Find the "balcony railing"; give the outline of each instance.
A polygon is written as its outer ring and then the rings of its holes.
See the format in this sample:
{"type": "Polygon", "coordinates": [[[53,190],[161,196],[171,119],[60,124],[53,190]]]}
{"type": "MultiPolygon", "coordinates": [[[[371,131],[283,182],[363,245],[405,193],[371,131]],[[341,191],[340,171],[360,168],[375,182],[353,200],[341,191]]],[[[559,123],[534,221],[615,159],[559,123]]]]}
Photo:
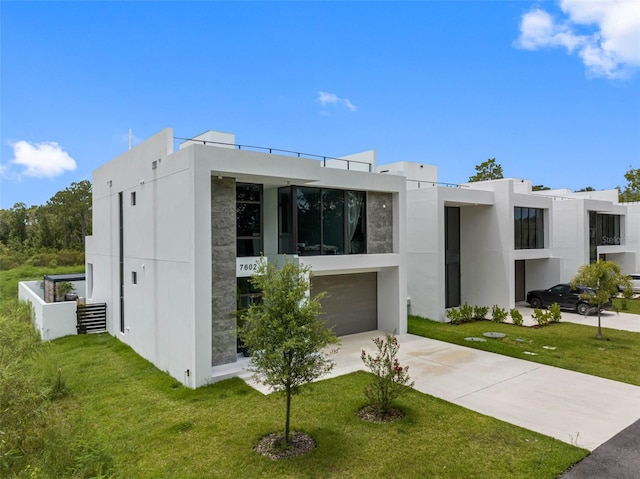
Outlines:
{"type": "Polygon", "coordinates": [[[316,159],[321,161],[323,167],[332,167],[327,165],[328,161],[344,162],[347,170],[365,171],[363,168],[352,168],[352,165],[366,165],[366,171],[370,172],[372,165],[367,162],[319,155],[294,151],[290,150],[275,148],[250,145],[245,145],[205,140],[189,138],[174,137],[175,140],[190,141],[214,146],[219,145],[227,147],[233,147],[234,149],[264,152],[271,154],[281,154],[291,156],[295,156],[299,158],[316,159]]]}
{"type": "Polygon", "coordinates": [[[407,177],[407,182],[411,184],[417,185],[417,189],[424,188],[440,187],[457,188],[469,188],[469,185],[459,184],[454,184],[450,183],[433,181],[418,180],[408,179],[407,177]]]}

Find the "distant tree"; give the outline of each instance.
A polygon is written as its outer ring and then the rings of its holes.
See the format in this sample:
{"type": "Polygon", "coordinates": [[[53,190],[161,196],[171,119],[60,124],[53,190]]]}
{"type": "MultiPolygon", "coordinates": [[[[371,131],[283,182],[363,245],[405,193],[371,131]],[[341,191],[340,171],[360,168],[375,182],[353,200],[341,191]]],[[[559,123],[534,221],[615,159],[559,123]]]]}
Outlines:
{"type": "Polygon", "coordinates": [[[251,353],[251,366],[256,380],[284,394],[286,401],[286,409],[284,435],[279,445],[285,449],[291,444],[290,425],[291,396],[299,393],[302,386],[324,375],[335,366],[329,355],[332,351],[327,352],[326,347],[338,343],[338,339],[332,329],[327,327],[324,321],[319,318],[321,311],[320,299],[325,295],[321,293],[312,298],[309,294],[311,272],[310,267],[287,262],[281,268],[261,258],[255,274],[250,281],[261,293],[261,302],[251,305],[242,318],[243,324],[239,331],[245,345],[251,353]]]}
{"type": "Polygon", "coordinates": [[[532,191],[540,191],[549,190],[552,188],[542,185],[533,185],[532,187],[532,191]]]}
{"type": "Polygon", "coordinates": [[[84,180],[73,184],[57,193],[44,205],[27,207],[24,203],[16,203],[12,208],[0,211],[0,242],[13,251],[24,251],[32,253],[38,250],[72,249],[77,250],[84,250],[84,237],[91,234],[92,225],[91,221],[92,197],[90,181],[84,180]]]}
{"type": "Polygon", "coordinates": [[[501,165],[496,163],[495,158],[491,158],[486,161],[480,164],[475,166],[476,174],[469,178],[469,182],[475,182],[496,179],[503,179],[503,170],[501,165]]]}
{"type": "Polygon", "coordinates": [[[576,275],[571,281],[572,288],[578,285],[585,286],[592,289],[593,293],[585,293],[581,295],[581,299],[587,300],[597,309],[598,319],[597,338],[602,340],[601,323],[601,310],[604,305],[610,301],[611,297],[617,295],[618,289],[629,290],[631,287],[631,281],[629,277],[621,273],[620,267],[617,263],[612,261],[598,260],[597,262],[581,266],[576,275]]]}
{"type": "Polygon", "coordinates": [[[92,205],[91,184],[88,180],[84,180],[77,183],[75,182],[65,189],[58,192],[49,200],[45,207],[47,212],[53,216],[54,222],[54,230],[57,235],[56,241],[62,248],[73,248],[80,249],[84,248],[84,237],[91,232],[91,209],[92,205]]]}
{"type": "Polygon", "coordinates": [[[627,185],[622,189],[618,186],[619,194],[619,201],[624,202],[633,202],[640,201],[640,168],[635,169],[631,167],[630,168],[624,175],[624,176],[627,181],[627,185]]]}
{"type": "Polygon", "coordinates": [[[576,191],[579,192],[587,192],[596,191],[593,187],[589,186],[586,187],[578,190],[576,191]]]}

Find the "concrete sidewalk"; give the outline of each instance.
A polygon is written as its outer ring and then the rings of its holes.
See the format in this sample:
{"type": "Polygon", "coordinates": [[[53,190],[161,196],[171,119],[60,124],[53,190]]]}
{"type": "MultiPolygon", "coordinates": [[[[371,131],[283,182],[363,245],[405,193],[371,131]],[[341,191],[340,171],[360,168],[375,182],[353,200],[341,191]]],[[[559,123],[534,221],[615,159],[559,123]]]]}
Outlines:
{"type": "MultiPolygon", "coordinates": [[[[400,343],[399,358],[401,365],[409,365],[409,374],[415,382],[415,389],[470,409],[590,450],[594,449],[640,418],[640,387],[443,342],[408,334],[398,335],[400,343]]],[[[385,334],[380,332],[368,332],[343,337],[339,352],[336,357],[336,367],[329,377],[333,377],[364,369],[360,356],[362,349],[373,352],[374,348],[371,338],[385,334]]],[[[266,393],[266,388],[253,382],[247,373],[242,376],[249,384],[266,393]]]]}

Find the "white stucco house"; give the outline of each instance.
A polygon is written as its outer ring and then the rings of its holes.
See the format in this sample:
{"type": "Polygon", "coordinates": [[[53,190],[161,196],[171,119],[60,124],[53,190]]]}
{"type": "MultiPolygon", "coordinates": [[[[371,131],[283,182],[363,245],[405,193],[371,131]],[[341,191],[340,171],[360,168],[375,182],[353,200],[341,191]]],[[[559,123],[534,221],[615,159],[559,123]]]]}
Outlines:
{"type": "Polygon", "coordinates": [[[157,366],[191,388],[210,382],[213,371],[238,361],[235,310],[253,299],[248,280],[261,253],[270,261],[294,260],[313,267],[312,290],[329,292],[323,303],[324,316],[340,336],[375,329],[406,333],[406,178],[377,172],[374,151],[339,158],[305,157],[301,154],[270,149],[252,149],[235,144],[235,135],[210,131],[181,143],[175,150],[173,129],[166,129],[93,171],[93,235],[86,239],[87,302],[107,302],[107,330],[157,366]]]}
{"type": "Polygon", "coordinates": [[[446,321],[446,309],[464,304],[510,308],[525,300],[527,290],[550,287],[557,283],[570,281],[580,266],[601,258],[617,261],[626,273],[640,271],[640,259],[636,253],[640,247],[640,205],[618,204],[618,190],[592,191],[575,193],[568,190],[532,191],[531,181],[511,178],[455,185],[438,183],[437,166],[398,162],[378,167],[381,172],[407,177],[407,282],[411,313],[442,321],[446,321]]]}
{"type": "Polygon", "coordinates": [[[107,304],[107,330],[160,368],[191,388],[205,384],[222,371],[231,371],[239,359],[234,311],[256,299],[248,280],[261,254],[271,261],[296,261],[313,267],[312,292],[328,291],[322,307],[327,321],[341,336],[375,329],[403,333],[407,331],[407,312],[445,322],[446,309],[464,304],[510,308],[525,300],[527,291],[569,281],[581,265],[603,258],[618,261],[626,273],[640,272],[640,204],[618,204],[617,190],[578,192],[567,190],[533,191],[531,181],[511,178],[455,185],[438,182],[437,166],[406,162],[377,165],[374,151],[334,159],[286,151],[237,145],[233,134],[210,131],[190,139],[175,139],[172,129],[166,129],[97,169],[93,176],[93,235],[86,240],[86,302],[107,304]]]}

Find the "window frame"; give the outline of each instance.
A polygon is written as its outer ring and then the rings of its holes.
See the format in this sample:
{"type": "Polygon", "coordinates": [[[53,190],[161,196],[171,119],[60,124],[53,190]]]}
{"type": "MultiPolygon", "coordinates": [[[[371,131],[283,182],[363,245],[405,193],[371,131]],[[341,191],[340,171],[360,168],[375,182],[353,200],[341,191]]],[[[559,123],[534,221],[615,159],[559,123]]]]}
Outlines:
{"type": "Polygon", "coordinates": [[[264,250],[264,185],[259,183],[237,182],[236,181],[235,190],[236,231],[236,257],[251,257],[260,256],[264,250]],[[259,210],[259,229],[258,236],[253,235],[239,235],[240,226],[238,224],[239,204],[247,205],[258,206],[259,210]],[[238,197],[238,188],[243,186],[258,187],[259,199],[239,200],[238,197]],[[240,241],[255,241],[258,240],[259,245],[258,250],[258,254],[241,254],[240,241]]]}
{"type": "Polygon", "coordinates": [[[514,206],[514,250],[545,249],[545,223],[544,225],[545,211],[543,208],[538,208],[522,206],[514,206]]]}
{"type": "Polygon", "coordinates": [[[366,228],[367,208],[367,192],[363,190],[347,190],[332,188],[321,188],[305,186],[286,186],[278,189],[278,254],[297,254],[301,256],[315,256],[361,254],[367,254],[367,232],[366,228]],[[319,238],[317,248],[305,250],[300,242],[300,221],[299,198],[298,193],[308,191],[317,194],[319,215],[311,223],[317,222],[315,233],[319,238]],[[342,242],[336,247],[325,244],[328,236],[325,232],[326,223],[324,198],[339,192],[342,196],[342,210],[339,215],[342,219],[342,226],[341,230],[342,242]],[[358,221],[352,228],[353,237],[349,237],[349,200],[359,201],[358,212],[358,221]],[[356,248],[354,248],[353,241],[356,236],[363,239],[357,241],[356,248]],[[287,231],[282,230],[285,225],[289,227],[287,231]],[[353,251],[358,248],[362,251],[353,251]]]}

